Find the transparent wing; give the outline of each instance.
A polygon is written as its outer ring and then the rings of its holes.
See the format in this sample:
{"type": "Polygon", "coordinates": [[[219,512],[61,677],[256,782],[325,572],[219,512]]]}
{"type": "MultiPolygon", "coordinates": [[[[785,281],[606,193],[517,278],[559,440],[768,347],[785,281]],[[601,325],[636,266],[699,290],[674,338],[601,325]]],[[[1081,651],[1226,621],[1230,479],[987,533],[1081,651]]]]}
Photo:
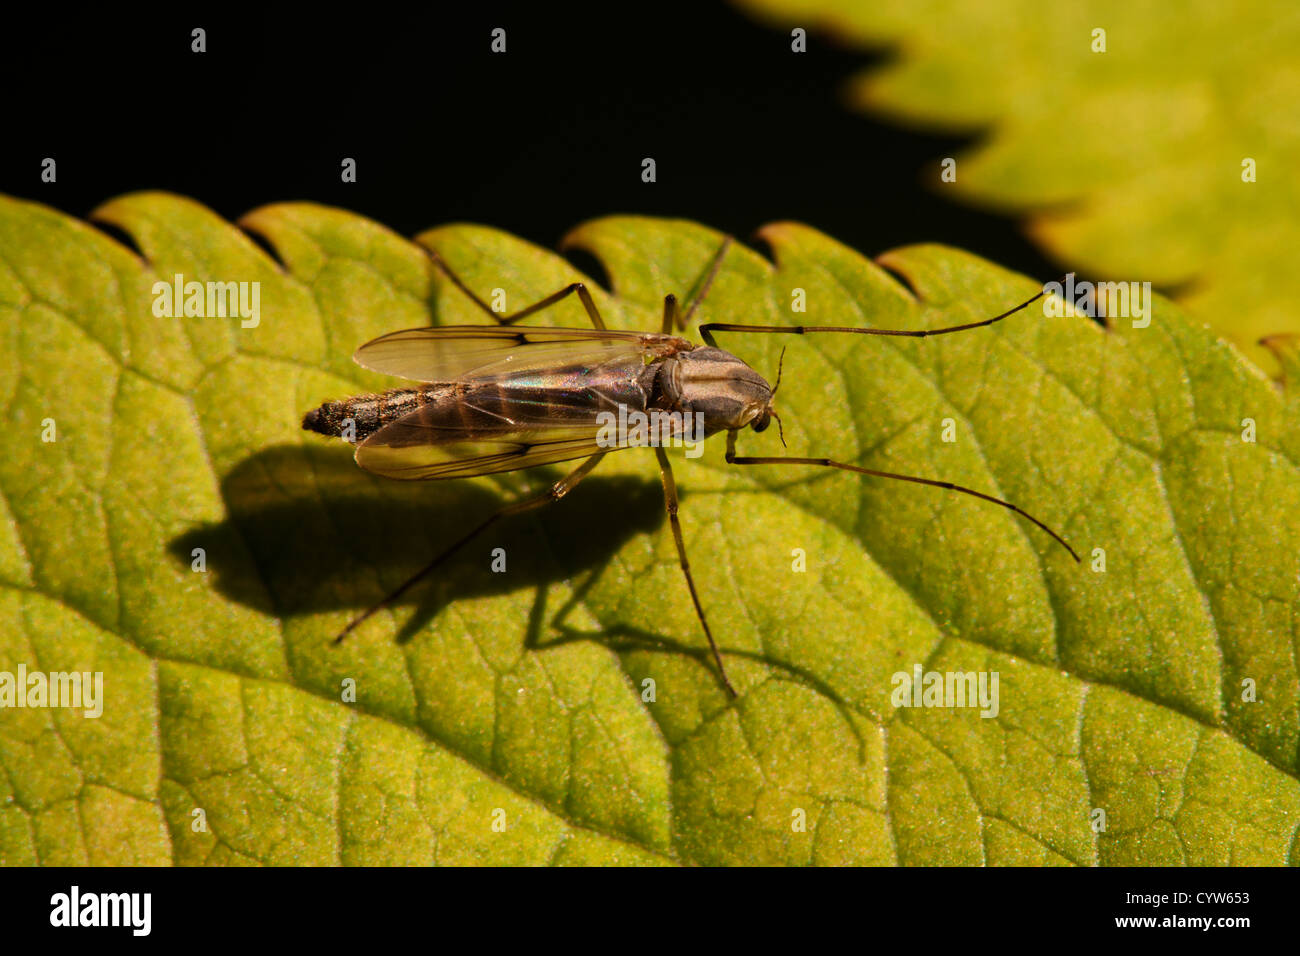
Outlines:
{"type": "Polygon", "coordinates": [[[375,435],[357,448],[356,461],[366,470],[391,478],[405,480],[425,480],[459,478],[525,469],[531,467],[582,458],[614,449],[600,447],[593,435],[530,443],[520,438],[512,441],[507,437],[444,444],[400,447],[370,444],[375,435]]]}
{"type": "Polygon", "coordinates": [[[527,376],[439,387],[427,403],[377,431],[358,446],[355,459],[362,468],[388,477],[411,480],[453,478],[515,470],[583,457],[613,448],[599,446],[600,412],[618,413],[619,406],[644,409],[646,399],[636,378],[642,362],[636,354],[576,373],[572,368],[558,368],[527,376]]]}
{"type": "Polygon", "coordinates": [[[372,340],[357,350],[353,360],[369,370],[422,382],[448,382],[500,377],[563,366],[603,365],[610,362],[659,358],[696,347],[689,340],[657,333],[573,329],[478,326],[448,326],[397,331],[372,340]]]}

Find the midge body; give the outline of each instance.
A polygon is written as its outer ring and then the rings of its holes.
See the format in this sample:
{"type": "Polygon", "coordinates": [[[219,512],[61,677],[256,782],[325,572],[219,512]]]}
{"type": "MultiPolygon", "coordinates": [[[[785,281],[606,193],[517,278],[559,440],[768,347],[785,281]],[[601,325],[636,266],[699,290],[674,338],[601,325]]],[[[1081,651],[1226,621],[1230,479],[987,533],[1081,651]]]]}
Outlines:
{"type": "MultiPolygon", "coordinates": [[[[383,429],[415,414],[416,418],[375,444],[390,447],[405,437],[433,443],[514,436],[524,439],[531,430],[547,445],[555,438],[554,428],[608,413],[626,418],[627,412],[669,412],[685,423],[688,416],[701,416],[703,437],[748,427],[763,431],[773,415],[774,388],[743,360],[717,347],[703,347],[671,335],[640,333],[630,336],[623,354],[589,363],[578,362],[522,373],[510,361],[543,341],[570,344],[580,356],[587,330],[545,330],[494,334],[506,350],[517,349],[496,364],[466,371],[464,380],[451,383],[430,383],[326,403],[306,415],[302,427],[323,434],[363,442],[383,429]],[[531,407],[533,415],[519,413],[531,407]]],[[[447,340],[480,327],[446,328],[393,333],[370,344],[396,340],[415,345],[435,332],[447,340]]],[[[481,462],[476,474],[515,470],[525,465],[505,457],[494,467],[481,462]]],[[[392,477],[414,479],[452,477],[398,469],[380,472],[392,477]]],[[[358,363],[366,365],[366,346],[356,354],[358,363]]],[[[566,459],[581,457],[582,452],[565,450],[566,459]]]]}
{"type": "MultiPolygon", "coordinates": [[[[821,466],[926,485],[973,496],[1011,510],[1045,531],[1078,561],[1078,556],[1055,531],[1011,503],[950,482],[880,471],[824,458],[738,456],[735,435],[746,427],[762,433],[776,416],[774,402],[781,376],[773,386],[744,360],[716,346],[714,331],[800,334],[829,332],[922,337],[988,326],[1028,306],[1043,293],[991,319],[939,329],[907,331],[816,326],[760,326],[713,322],[699,327],[705,346],[676,335],[706,295],[727,251],[729,239],[718,249],[685,313],[679,313],[675,296],[666,296],[660,333],[608,330],[586,288],[577,282],[512,315],[498,315],[431,251],[431,256],[453,284],[496,321],[497,325],[436,327],[393,332],[363,345],[353,357],[361,366],[420,384],[326,403],[304,416],[303,428],[355,442],[357,464],[370,471],[395,479],[424,480],[469,477],[580,459],[583,463],[540,495],[510,504],[486,519],[377,604],[351,621],[336,641],[437,568],[450,555],[502,517],[536,508],[565,496],[613,449],[601,437],[601,424],[610,414],[665,413],[673,421],[702,423],[704,437],[726,432],[728,464],[740,465],[784,464],[821,466]],[[592,329],[530,328],[514,324],[576,292],[592,323],[592,329]]],[[[678,515],[678,496],[663,441],[655,443],[667,511],[686,583],[724,688],[735,696],[693,580],[678,515]]]]}

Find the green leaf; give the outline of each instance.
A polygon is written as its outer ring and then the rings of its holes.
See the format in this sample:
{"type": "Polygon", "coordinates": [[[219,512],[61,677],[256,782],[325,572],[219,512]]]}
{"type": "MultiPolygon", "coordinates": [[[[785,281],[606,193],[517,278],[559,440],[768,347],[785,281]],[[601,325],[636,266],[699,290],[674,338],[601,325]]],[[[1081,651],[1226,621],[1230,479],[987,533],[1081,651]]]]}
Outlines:
{"type": "Polygon", "coordinates": [[[777,25],[828,29],[844,42],[874,49],[898,49],[896,58],[852,80],[849,98],[857,107],[913,125],[980,135],[977,145],[957,157],[956,180],[939,189],[976,204],[1024,214],[1029,232],[1058,260],[1107,280],[1147,280],[1176,289],[1180,303],[1237,343],[1252,359],[1274,373],[1278,363],[1256,342],[1269,334],[1300,333],[1300,280],[1292,252],[1300,241],[1300,110],[1300,6],[1289,0],[1167,5],[1116,0],[1083,0],[1065,5],[1016,0],[881,3],[867,0],[742,0],[742,7],[777,25]],[[1256,163],[1256,182],[1243,182],[1243,160],[1256,163]],[[1096,29],[1105,30],[1105,52],[1092,51],[1096,29]]]}
{"type": "MultiPolygon", "coordinates": [[[[300,430],[301,415],[321,402],[393,384],[351,363],[356,345],[398,327],[486,321],[417,246],[353,214],[302,203],[264,207],[241,220],[284,264],[207,209],[173,195],[139,194],[109,202],[95,216],[130,236],[144,260],[99,231],[32,203],[0,199],[0,385],[10,440],[0,470],[0,671],[103,671],[105,702],[97,720],[68,709],[0,709],[0,861],[7,863],[609,863],[1196,864],[1292,862],[1300,813],[1296,654],[1300,438],[1294,402],[1163,299],[1145,330],[1026,311],[992,328],[928,340],[727,335],[724,343],[771,379],[786,345],[780,402],[790,454],[829,455],[871,467],[946,478],[1016,502],[1065,534],[1086,559],[1080,566],[1036,529],[989,503],[932,489],[806,467],[728,468],[716,438],[695,462],[674,453],[687,545],[739,699],[727,698],[713,672],[665,523],[654,457],[639,449],[613,455],[560,504],[496,527],[428,583],[333,647],[339,628],[501,504],[547,482],[537,473],[441,483],[387,482],[356,469],[347,446],[300,430]],[[1000,711],[893,707],[893,675],[918,665],[937,672],[997,671],[1000,711]],[[260,282],[260,319],[154,316],[154,285],[184,280],[260,282]],[[508,553],[506,574],[488,569],[495,547],[508,553]]],[[[894,251],[875,264],[802,225],[765,228],[776,262],[734,245],[698,319],[915,328],[980,319],[1030,296],[1036,284],[957,250],[926,246],[894,251]],[[792,314],[793,289],[805,290],[807,313],[792,314]]],[[[690,290],[721,242],[720,234],[688,222],[616,217],[582,225],[568,239],[603,262],[615,292],[592,291],[612,327],[657,329],[663,294],[690,290]]],[[[488,228],[460,225],[421,235],[485,298],[498,288],[516,309],[579,278],[564,258],[488,228]]],[[[783,454],[775,429],[740,436],[741,454],[783,454]]],[[[580,305],[568,299],[538,321],[582,324],[580,305]]]]}

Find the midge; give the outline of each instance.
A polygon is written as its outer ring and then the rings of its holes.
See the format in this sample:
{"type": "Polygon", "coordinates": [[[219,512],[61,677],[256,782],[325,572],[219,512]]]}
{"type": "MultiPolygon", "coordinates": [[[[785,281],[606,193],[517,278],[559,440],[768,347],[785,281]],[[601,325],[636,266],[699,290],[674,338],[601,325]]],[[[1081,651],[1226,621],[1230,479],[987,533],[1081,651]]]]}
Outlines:
{"type": "MultiPolygon", "coordinates": [[[[677,420],[688,422],[700,415],[705,436],[727,432],[726,462],[735,465],[793,464],[825,467],[930,486],[973,496],[1009,509],[1046,532],[1078,562],[1078,556],[1059,534],[1012,503],[950,482],[875,470],[826,458],[738,456],[735,448],[737,431],[747,427],[761,433],[776,416],[774,387],[740,358],[715,346],[714,331],[792,334],[831,333],[925,337],[989,326],[1029,306],[1041,293],[993,318],[946,328],[913,331],[836,327],[769,326],[717,323],[700,325],[703,347],[672,333],[684,329],[713,282],[729,244],[726,239],[714,256],[689,306],[680,314],[674,294],[665,296],[660,333],[607,330],[588,290],[577,282],[511,315],[496,314],[433,252],[429,253],[451,282],[498,323],[493,326],[451,326],[397,331],[367,342],[353,356],[360,366],[421,384],[324,404],[305,415],[302,428],[356,442],[355,461],[368,471],[396,479],[422,480],[470,477],[577,459],[586,459],[542,494],[507,505],[457,541],[388,596],[352,620],[336,638],[336,642],[432,572],[453,553],[504,516],[528,511],[566,496],[612,449],[598,440],[601,412],[627,411],[680,413],[677,420]],[[514,324],[576,293],[589,316],[593,329],[525,328],[514,324]]],[[[678,497],[667,453],[656,444],[666,509],[686,583],[724,687],[735,696],[691,573],[678,514],[678,497]]]]}

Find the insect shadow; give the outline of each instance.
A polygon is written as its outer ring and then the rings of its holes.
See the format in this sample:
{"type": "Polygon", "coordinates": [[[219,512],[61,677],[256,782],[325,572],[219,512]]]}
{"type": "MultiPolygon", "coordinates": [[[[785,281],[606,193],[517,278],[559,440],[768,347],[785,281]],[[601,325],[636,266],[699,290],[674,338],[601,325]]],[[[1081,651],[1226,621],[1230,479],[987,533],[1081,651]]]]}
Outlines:
{"type": "MultiPolygon", "coordinates": [[[[220,485],[228,518],[193,529],[169,541],[168,549],[177,561],[192,568],[201,557],[216,589],[225,597],[268,614],[285,617],[364,606],[384,594],[454,540],[517,495],[468,482],[396,483],[370,479],[359,473],[347,449],[281,445],[261,450],[239,463],[220,485]]],[[[651,478],[593,476],[575,493],[546,510],[509,518],[466,548],[436,576],[404,595],[399,603],[417,606],[395,636],[399,644],[411,640],[450,602],[477,596],[500,595],[529,586],[537,590],[524,645],[537,649],[551,643],[542,631],[559,625],[545,620],[546,594],[551,584],[599,571],[635,535],[656,530],[664,521],[660,484],[651,478]],[[505,572],[493,572],[494,557],[505,561],[505,572]]],[[[557,611],[556,622],[574,608],[572,599],[557,611]]],[[[534,476],[530,484],[544,486],[545,476],[534,476]]]]}

